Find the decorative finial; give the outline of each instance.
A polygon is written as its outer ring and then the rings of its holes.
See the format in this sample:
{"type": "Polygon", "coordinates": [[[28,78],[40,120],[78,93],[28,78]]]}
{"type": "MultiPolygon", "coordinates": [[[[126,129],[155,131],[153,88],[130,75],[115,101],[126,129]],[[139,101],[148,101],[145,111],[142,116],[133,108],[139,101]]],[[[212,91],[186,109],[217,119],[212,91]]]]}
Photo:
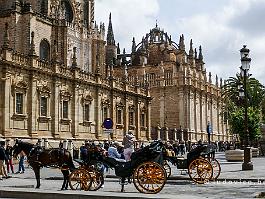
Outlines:
{"type": "Polygon", "coordinates": [[[118,42],[117,45],[117,54],[120,54],[120,47],[118,42]]]}
{"type": "Polygon", "coordinates": [[[77,67],[77,63],[76,50],[78,48],[74,47],[73,48],[73,53],[72,64],[72,68],[76,68],[77,67]]]}
{"type": "Polygon", "coordinates": [[[194,52],[193,49],[193,43],[191,38],[190,43],[189,56],[192,57],[193,57],[194,52]]]}
{"type": "Polygon", "coordinates": [[[135,37],[133,37],[132,44],[132,53],[135,53],[136,52],[136,48],[135,37]]]}
{"type": "Polygon", "coordinates": [[[209,83],[212,83],[212,75],[210,71],[209,74],[209,83]]]}
{"type": "Polygon", "coordinates": [[[202,51],[202,47],[200,45],[199,47],[199,55],[198,59],[202,61],[203,59],[202,51]]]}
{"type": "Polygon", "coordinates": [[[36,55],[35,48],[34,38],[35,34],[33,30],[31,33],[31,37],[30,50],[30,55],[36,55]]]}
{"type": "Polygon", "coordinates": [[[194,58],[197,59],[197,49],[195,47],[194,58]]]}

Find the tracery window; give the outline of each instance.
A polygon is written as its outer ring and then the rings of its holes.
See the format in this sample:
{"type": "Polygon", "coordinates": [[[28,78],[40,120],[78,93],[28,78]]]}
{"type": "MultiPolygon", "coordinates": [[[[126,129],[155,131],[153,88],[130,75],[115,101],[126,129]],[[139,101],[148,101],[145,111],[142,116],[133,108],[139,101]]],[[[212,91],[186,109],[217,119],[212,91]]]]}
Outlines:
{"type": "Polygon", "coordinates": [[[50,47],[49,42],[45,39],[43,39],[40,44],[40,54],[39,56],[41,60],[43,60],[48,61],[50,58],[50,47]]]}
{"type": "Polygon", "coordinates": [[[73,19],[73,12],[72,7],[69,1],[70,0],[64,0],[62,1],[65,9],[65,20],[70,23],[72,23],[73,19]]]}

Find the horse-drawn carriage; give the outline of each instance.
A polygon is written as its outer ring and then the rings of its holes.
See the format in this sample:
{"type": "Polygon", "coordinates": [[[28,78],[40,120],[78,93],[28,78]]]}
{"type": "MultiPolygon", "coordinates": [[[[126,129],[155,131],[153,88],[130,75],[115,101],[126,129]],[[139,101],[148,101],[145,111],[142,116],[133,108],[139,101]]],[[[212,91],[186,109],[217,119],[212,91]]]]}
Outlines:
{"type": "Polygon", "coordinates": [[[104,180],[102,175],[99,171],[103,165],[108,167],[114,169],[116,176],[120,177],[121,191],[124,192],[124,185],[131,181],[131,177],[137,190],[142,193],[156,193],[160,192],[163,188],[165,184],[167,178],[165,169],[163,167],[162,142],[155,142],[150,145],[139,150],[133,153],[131,157],[131,161],[127,162],[121,162],[113,158],[107,157],[105,156],[99,147],[94,146],[89,149],[87,161],[81,162],[79,160],[80,166],[78,169],[71,173],[69,179],[70,187],[74,189],[93,190],[99,189],[102,185],[104,180]],[[98,172],[95,176],[95,169],[98,172]],[[93,186],[94,183],[97,186],[93,186]]]}
{"type": "Polygon", "coordinates": [[[171,162],[172,164],[176,165],[178,169],[188,169],[189,174],[191,179],[198,183],[204,183],[211,179],[212,179],[213,174],[215,179],[220,175],[220,166],[217,160],[211,155],[213,151],[209,150],[208,146],[200,146],[193,150],[188,154],[187,159],[182,159],[168,154],[165,145],[160,141],[154,141],[149,145],[134,152],[131,157],[131,161],[127,162],[121,162],[115,159],[106,156],[103,149],[97,146],[92,146],[88,151],[88,158],[84,161],[77,161],[80,165],[78,169],[75,169],[71,155],[69,151],[60,148],[54,149],[46,149],[37,147],[30,143],[19,141],[17,141],[13,148],[15,158],[23,150],[26,154],[30,165],[34,171],[37,182],[37,188],[40,188],[40,169],[43,167],[56,167],[60,168],[64,176],[64,181],[62,189],[67,189],[68,181],[69,180],[70,187],[75,190],[96,191],[103,185],[104,179],[102,169],[105,166],[114,169],[116,176],[120,177],[121,190],[123,193],[125,184],[126,184],[132,180],[137,190],[142,193],[157,193],[161,191],[166,183],[167,177],[171,174],[171,169],[167,162],[171,162]],[[72,171],[70,175],[68,170],[72,171]]]}
{"type": "Polygon", "coordinates": [[[203,184],[209,181],[210,180],[217,180],[220,174],[221,170],[220,164],[219,163],[215,158],[215,153],[213,148],[209,145],[198,145],[192,149],[187,155],[187,160],[183,157],[177,157],[173,154],[175,153],[165,148],[163,153],[164,159],[164,167],[166,171],[168,178],[171,174],[171,168],[168,163],[169,162],[173,165],[177,167],[177,169],[186,170],[187,170],[190,177],[193,181],[199,184],[203,184]]]}

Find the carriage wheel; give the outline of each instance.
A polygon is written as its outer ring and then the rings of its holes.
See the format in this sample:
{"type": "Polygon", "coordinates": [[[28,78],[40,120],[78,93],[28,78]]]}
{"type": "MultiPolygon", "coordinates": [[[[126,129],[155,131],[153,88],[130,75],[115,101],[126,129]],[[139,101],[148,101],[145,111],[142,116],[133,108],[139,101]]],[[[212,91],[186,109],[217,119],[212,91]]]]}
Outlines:
{"type": "Polygon", "coordinates": [[[83,190],[88,191],[90,189],[91,183],[91,177],[89,172],[83,169],[77,169],[70,174],[69,179],[69,184],[71,189],[74,190],[83,190]]]}
{"type": "Polygon", "coordinates": [[[195,182],[199,184],[203,184],[207,182],[212,178],[213,174],[213,168],[211,164],[207,159],[202,158],[198,158],[194,160],[189,164],[188,172],[191,179],[195,182]]]}
{"type": "Polygon", "coordinates": [[[136,188],[139,192],[144,193],[155,193],[153,194],[160,192],[163,188],[165,184],[166,180],[166,173],[163,167],[157,163],[155,162],[145,162],[141,164],[135,169],[133,176],[133,181],[136,188]]]}
{"type": "Polygon", "coordinates": [[[167,162],[168,161],[164,161],[163,166],[166,172],[167,177],[168,179],[171,175],[171,168],[167,162]]]}
{"type": "Polygon", "coordinates": [[[89,189],[91,191],[96,191],[101,188],[104,183],[104,179],[103,174],[95,169],[91,169],[90,168],[89,173],[91,177],[91,185],[89,189]]]}
{"type": "Polygon", "coordinates": [[[221,172],[221,169],[220,164],[218,160],[214,158],[211,158],[210,161],[212,165],[213,169],[213,175],[211,180],[217,180],[221,172]]]}

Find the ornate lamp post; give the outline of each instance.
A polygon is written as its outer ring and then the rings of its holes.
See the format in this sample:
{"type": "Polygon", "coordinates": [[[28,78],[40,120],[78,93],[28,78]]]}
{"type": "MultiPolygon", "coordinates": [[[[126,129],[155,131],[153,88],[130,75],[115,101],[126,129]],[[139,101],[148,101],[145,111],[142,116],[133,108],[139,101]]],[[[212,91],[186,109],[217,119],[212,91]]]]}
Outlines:
{"type": "Polygon", "coordinates": [[[246,46],[245,44],[241,50],[240,49],[241,59],[241,65],[240,69],[241,71],[241,75],[243,78],[243,89],[242,86],[239,90],[239,95],[240,97],[244,97],[244,161],[242,165],[242,170],[253,170],[253,165],[251,161],[251,149],[249,145],[249,140],[248,121],[248,116],[247,111],[248,107],[247,92],[247,80],[249,77],[248,70],[249,72],[250,66],[251,58],[249,58],[249,52],[250,50],[246,48],[246,46]]]}

